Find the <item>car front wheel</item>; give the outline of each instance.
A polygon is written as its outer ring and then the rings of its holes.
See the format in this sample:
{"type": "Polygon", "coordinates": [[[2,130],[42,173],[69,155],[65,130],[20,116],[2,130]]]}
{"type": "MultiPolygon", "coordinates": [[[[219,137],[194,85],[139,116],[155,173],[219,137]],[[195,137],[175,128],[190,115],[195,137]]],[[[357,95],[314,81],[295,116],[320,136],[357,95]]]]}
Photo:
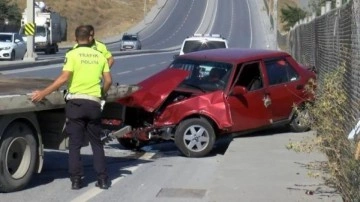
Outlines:
{"type": "Polygon", "coordinates": [[[215,141],[215,134],[214,129],[210,123],[206,119],[202,118],[193,118],[182,121],[177,128],[175,134],[175,143],[178,148],[182,154],[188,157],[203,157],[207,155],[213,148],[215,141]]]}
{"type": "Polygon", "coordinates": [[[15,59],[15,55],[16,57],[14,49],[11,53],[10,58],[11,61],[14,61],[15,59]]]}

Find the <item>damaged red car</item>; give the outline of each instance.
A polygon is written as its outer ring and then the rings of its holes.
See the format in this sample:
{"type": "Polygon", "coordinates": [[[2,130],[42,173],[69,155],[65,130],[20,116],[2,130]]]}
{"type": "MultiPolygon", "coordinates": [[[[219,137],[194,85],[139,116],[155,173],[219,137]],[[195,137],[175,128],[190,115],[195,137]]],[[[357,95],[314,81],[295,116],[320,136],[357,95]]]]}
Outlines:
{"type": "Polygon", "coordinates": [[[291,130],[298,132],[309,130],[308,126],[299,119],[300,115],[306,115],[306,111],[301,107],[313,97],[305,89],[305,85],[311,80],[316,78],[314,72],[300,65],[287,53],[279,51],[248,49],[215,49],[186,54],[178,57],[164,70],[139,83],[140,89],[126,97],[119,99],[117,104],[113,103],[105,107],[113,114],[121,115],[121,123],[117,129],[117,136],[120,143],[127,148],[131,149],[137,147],[143,146],[153,140],[159,139],[164,140],[173,140],[182,154],[188,157],[202,157],[207,155],[213,148],[215,141],[223,135],[260,130],[277,125],[289,125],[291,130]],[[299,110],[295,110],[293,106],[297,106],[299,110]],[[119,110],[114,110],[116,104],[119,110]]]}

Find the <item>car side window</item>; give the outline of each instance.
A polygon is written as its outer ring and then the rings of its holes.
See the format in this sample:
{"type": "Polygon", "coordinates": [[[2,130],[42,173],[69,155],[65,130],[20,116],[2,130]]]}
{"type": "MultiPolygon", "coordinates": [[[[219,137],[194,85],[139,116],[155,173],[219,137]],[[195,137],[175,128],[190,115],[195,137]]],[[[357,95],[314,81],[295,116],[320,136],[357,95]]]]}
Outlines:
{"type": "Polygon", "coordinates": [[[15,40],[18,39],[21,43],[23,41],[22,37],[20,35],[16,34],[15,36],[15,40]]]}
{"type": "Polygon", "coordinates": [[[290,64],[283,58],[279,59],[277,59],[266,61],[265,62],[266,69],[269,81],[269,85],[274,85],[278,84],[285,83],[296,80],[300,77],[299,76],[298,74],[290,64]]]}
{"type": "MultiPolygon", "coordinates": [[[[241,67],[240,74],[238,77],[238,78],[235,85],[246,87],[248,91],[254,91],[263,88],[263,80],[261,74],[260,67],[260,63],[258,62],[254,62],[256,63],[245,64],[241,67]]],[[[240,69],[239,65],[238,68],[239,69],[240,69]]]]}

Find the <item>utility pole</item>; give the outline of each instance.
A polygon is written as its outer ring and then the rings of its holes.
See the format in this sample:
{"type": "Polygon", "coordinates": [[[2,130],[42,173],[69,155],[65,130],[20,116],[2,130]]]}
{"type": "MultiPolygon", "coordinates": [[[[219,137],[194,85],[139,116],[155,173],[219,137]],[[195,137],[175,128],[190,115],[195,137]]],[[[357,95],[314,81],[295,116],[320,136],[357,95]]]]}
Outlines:
{"type": "MultiPolygon", "coordinates": [[[[35,61],[37,57],[36,53],[34,51],[34,35],[30,35],[32,36],[27,36],[27,51],[25,55],[23,60],[26,61],[35,61]]],[[[34,23],[34,0],[27,0],[27,5],[26,12],[27,22],[25,23],[34,23]]],[[[36,31],[36,28],[35,29],[36,31]]]]}

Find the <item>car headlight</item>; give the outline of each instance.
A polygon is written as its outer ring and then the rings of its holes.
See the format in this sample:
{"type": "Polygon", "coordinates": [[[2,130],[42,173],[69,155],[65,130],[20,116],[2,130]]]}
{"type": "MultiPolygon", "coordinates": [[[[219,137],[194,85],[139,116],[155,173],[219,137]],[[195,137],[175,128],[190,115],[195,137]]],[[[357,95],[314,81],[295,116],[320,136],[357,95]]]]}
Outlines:
{"type": "Polygon", "coordinates": [[[3,50],[8,50],[12,48],[13,47],[4,47],[3,50]]]}

